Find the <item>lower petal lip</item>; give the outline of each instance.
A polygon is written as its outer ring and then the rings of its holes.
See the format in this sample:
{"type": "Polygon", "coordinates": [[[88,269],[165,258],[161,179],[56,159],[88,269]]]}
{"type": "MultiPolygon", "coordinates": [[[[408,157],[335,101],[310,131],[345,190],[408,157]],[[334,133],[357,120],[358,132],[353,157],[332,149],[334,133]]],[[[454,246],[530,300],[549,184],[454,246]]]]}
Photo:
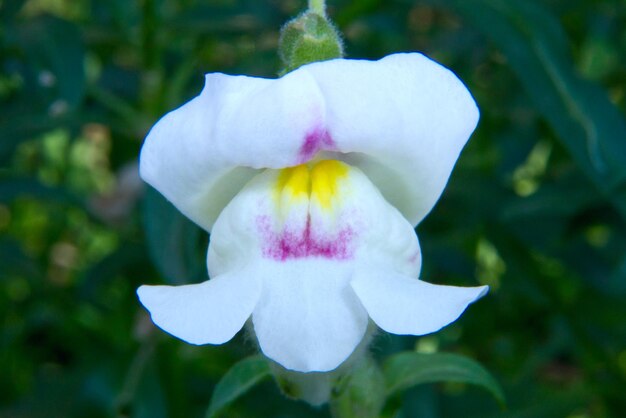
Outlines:
{"type": "Polygon", "coordinates": [[[417,280],[421,261],[419,244],[412,225],[384,199],[378,190],[361,171],[336,161],[318,161],[310,166],[297,166],[283,172],[268,170],[256,176],[224,209],[215,224],[209,247],[208,264],[215,277],[205,283],[177,287],[163,286],[141,287],[138,292],[141,301],[150,312],[156,325],[175,336],[193,344],[221,344],[232,338],[250,317],[261,349],[265,355],[288,369],[301,372],[323,372],[335,369],[350,356],[364,338],[370,318],[382,328],[392,333],[419,335],[436,331],[457,319],[467,306],[486,292],[486,288],[463,288],[433,285],[417,280]]]}
{"type": "Polygon", "coordinates": [[[367,328],[368,320],[367,314],[349,285],[354,265],[321,258],[309,258],[278,262],[271,260],[260,261],[257,268],[264,277],[262,296],[254,310],[252,318],[256,335],[261,349],[265,355],[288,369],[301,372],[323,372],[335,369],[349,357],[362,340],[367,328]]]}

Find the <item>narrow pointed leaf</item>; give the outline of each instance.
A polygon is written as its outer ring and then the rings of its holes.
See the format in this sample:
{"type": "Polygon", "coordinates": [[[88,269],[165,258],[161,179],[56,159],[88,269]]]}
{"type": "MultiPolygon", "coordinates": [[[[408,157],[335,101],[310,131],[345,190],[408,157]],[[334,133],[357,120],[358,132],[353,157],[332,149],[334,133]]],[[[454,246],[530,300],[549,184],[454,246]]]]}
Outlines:
{"type": "Polygon", "coordinates": [[[424,383],[451,382],[467,383],[479,386],[490,392],[500,405],[505,405],[504,393],[498,383],[486,369],[475,361],[459,355],[442,353],[428,354],[413,352],[404,352],[391,357],[383,364],[383,370],[387,386],[387,391],[389,395],[405,390],[413,386],[424,383]]]}
{"type": "MultiPolygon", "coordinates": [[[[611,103],[606,92],[590,81],[584,79],[575,73],[572,58],[568,55],[569,45],[559,21],[535,1],[479,0],[472,2],[458,0],[452,3],[458,11],[501,50],[538,110],[545,118],[561,142],[569,151],[579,167],[599,189],[608,196],[626,180],[626,167],[623,163],[626,157],[626,121],[616,106],[611,103]]],[[[626,214],[620,205],[616,205],[622,213],[626,214]]]]}
{"type": "Polygon", "coordinates": [[[219,412],[229,404],[244,394],[259,382],[270,376],[271,372],[266,359],[261,355],[254,355],[243,360],[235,364],[222,378],[215,387],[206,416],[206,418],[211,418],[216,417],[219,412]]]}

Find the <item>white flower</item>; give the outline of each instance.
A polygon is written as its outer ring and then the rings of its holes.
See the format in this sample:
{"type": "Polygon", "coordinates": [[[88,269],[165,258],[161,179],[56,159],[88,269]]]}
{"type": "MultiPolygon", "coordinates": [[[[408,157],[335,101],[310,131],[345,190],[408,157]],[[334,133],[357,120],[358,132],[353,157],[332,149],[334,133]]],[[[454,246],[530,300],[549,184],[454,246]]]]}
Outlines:
{"type": "Polygon", "coordinates": [[[459,153],[477,124],[478,110],[469,92],[453,73],[420,54],[394,54],[376,62],[341,59],[309,64],[276,80],[208,73],[202,94],[162,118],[150,132],[141,151],[140,174],[193,221],[211,233],[208,255],[209,282],[183,286],[141,286],[137,292],[143,305],[151,312],[153,322],[167,332],[192,344],[221,344],[231,339],[250,317],[262,352],[288,369],[304,372],[333,370],[346,360],[365,335],[369,317],[381,328],[391,333],[421,335],[434,332],[457,319],[468,305],[488,292],[486,286],[470,288],[435,285],[418,280],[421,263],[420,247],[413,228],[431,209],[442,192],[459,153]]]}

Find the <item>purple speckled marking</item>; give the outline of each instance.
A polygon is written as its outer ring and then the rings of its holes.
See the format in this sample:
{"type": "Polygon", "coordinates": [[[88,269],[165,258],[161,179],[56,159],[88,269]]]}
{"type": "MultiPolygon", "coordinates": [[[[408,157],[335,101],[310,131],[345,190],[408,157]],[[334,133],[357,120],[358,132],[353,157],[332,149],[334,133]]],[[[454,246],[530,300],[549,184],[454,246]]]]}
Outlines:
{"type": "Polygon", "coordinates": [[[279,261],[284,261],[292,259],[312,257],[316,257],[339,260],[347,260],[353,258],[353,249],[351,244],[354,234],[350,227],[339,231],[337,235],[327,240],[314,237],[311,233],[311,222],[309,217],[304,229],[300,231],[296,232],[285,230],[280,233],[276,233],[272,231],[268,217],[260,217],[257,221],[260,232],[264,235],[266,245],[263,247],[263,254],[266,258],[270,258],[279,261]]]}
{"type": "Polygon", "coordinates": [[[314,129],[306,135],[299,151],[299,163],[305,163],[315,156],[320,151],[325,150],[329,151],[337,148],[329,132],[323,128],[318,128],[314,129]]]}

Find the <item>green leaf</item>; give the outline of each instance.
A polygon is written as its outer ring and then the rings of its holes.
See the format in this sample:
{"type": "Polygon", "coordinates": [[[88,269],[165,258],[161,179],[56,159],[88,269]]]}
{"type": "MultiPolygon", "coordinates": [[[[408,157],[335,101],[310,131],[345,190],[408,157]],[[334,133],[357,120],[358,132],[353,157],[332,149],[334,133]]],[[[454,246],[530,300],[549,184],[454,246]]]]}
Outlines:
{"type": "Polygon", "coordinates": [[[65,20],[49,16],[42,16],[16,27],[15,33],[11,32],[11,35],[17,38],[17,42],[26,53],[26,63],[28,67],[29,84],[37,87],[35,94],[48,96],[52,99],[71,108],[78,105],[81,101],[85,93],[84,49],[81,32],[77,25],[65,20]]]}
{"type": "Polygon", "coordinates": [[[210,418],[214,417],[224,408],[229,404],[244,394],[259,382],[270,376],[271,372],[267,361],[263,356],[259,354],[247,358],[235,364],[222,378],[215,387],[205,418],[210,418]]]}
{"type": "Polygon", "coordinates": [[[569,47],[564,33],[557,19],[533,1],[479,0],[472,2],[458,0],[453,3],[457,10],[479,30],[499,47],[537,108],[546,119],[562,143],[569,151],[580,168],[605,195],[609,195],[626,180],[626,140],[626,122],[617,108],[609,100],[605,92],[590,81],[581,78],[574,72],[572,60],[567,53],[569,47]]]}
{"type": "Polygon", "coordinates": [[[22,7],[26,2],[26,0],[14,0],[12,1],[0,2],[0,19],[5,22],[9,22],[14,19],[16,14],[17,15],[22,7]]]}
{"type": "Polygon", "coordinates": [[[491,393],[500,405],[505,405],[504,393],[497,382],[486,369],[474,360],[459,355],[442,353],[428,354],[413,352],[404,352],[395,355],[386,360],[383,367],[388,393],[390,395],[419,384],[441,382],[456,382],[472,384],[483,387],[491,393]]]}
{"type": "Polygon", "coordinates": [[[0,265],[4,266],[0,272],[0,279],[4,279],[14,275],[20,277],[31,278],[35,278],[38,280],[44,280],[45,274],[42,274],[38,265],[34,263],[34,260],[25,253],[20,247],[19,243],[3,237],[0,241],[0,265]]]}
{"type": "Polygon", "coordinates": [[[182,284],[201,280],[206,274],[205,258],[206,248],[202,243],[203,231],[181,214],[178,210],[153,188],[148,187],[144,200],[143,213],[144,228],[150,257],[167,282],[171,284],[182,284]]]}
{"type": "Polygon", "coordinates": [[[16,199],[26,197],[48,202],[74,206],[87,210],[84,200],[65,188],[45,185],[35,178],[11,176],[0,176],[0,202],[9,204],[16,199]]]}
{"type": "Polygon", "coordinates": [[[136,243],[128,243],[124,242],[113,252],[96,262],[89,265],[85,270],[81,276],[78,287],[78,294],[81,299],[97,300],[106,284],[113,282],[118,277],[134,267],[140,265],[147,260],[147,256],[145,247],[136,243]]]}
{"type": "Polygon", "coordinates": [[[52,117],[47,114],[36,109],[32,110],[28,110],[28,104],[23,101],[20,103],[13,103],[11,107],[5,110],[4,116],[0,121],[0,164],[7,163],[13,155],[16,149],[21,143],[58,128],[72,126],[73,122],[71,115],[65,115],[61,117],[52,117]]]}

